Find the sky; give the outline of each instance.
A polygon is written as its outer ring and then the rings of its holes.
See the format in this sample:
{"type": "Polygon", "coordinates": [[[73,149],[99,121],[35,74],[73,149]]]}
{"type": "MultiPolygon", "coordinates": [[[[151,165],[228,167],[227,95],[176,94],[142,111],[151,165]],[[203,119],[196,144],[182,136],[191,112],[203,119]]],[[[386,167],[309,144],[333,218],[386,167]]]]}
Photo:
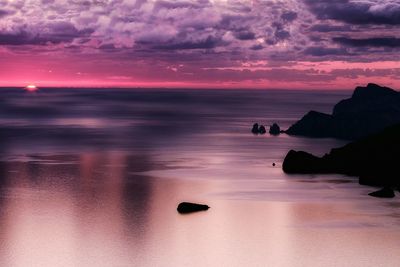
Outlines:
{"type": "Polygon", "coordinates": [[[400,89],[400,0],[194,0],[0,0],[0,86],[23,86],[34,83],[38,86],[135,87],[236,88],[331,89],[349,89],[372,82],[400,89]]]}

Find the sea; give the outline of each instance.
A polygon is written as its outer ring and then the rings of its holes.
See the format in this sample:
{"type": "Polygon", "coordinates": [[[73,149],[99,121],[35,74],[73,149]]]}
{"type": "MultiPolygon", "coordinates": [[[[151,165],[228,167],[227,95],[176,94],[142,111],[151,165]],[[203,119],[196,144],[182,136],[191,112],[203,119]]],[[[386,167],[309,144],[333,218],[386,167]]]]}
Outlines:
{"type": "Polygon", "coordinates": [[[43,88],[35,92],[28,92],[18,88],[0,88],[0,266],[224,266],[363,266],[400,266],[400,199],[377,199],[367,195],[376,188],[359,185],[357,178],[340,175],[287,175],[282,170],[282,161],[289,150],[303,150],[322,156],[333,148],[345,145],[348,141],[325,138],[319,139],[281,135],[253,135],[251,129],[254,122],[268,126],[277,122],[284,130],[311,110],[331,113],[335,103],[352,95],[348,90],[331,91],[313,90],[139,89],[71,88],[43,88]],[[182,200],[210,205],[209,211],[181,215],[175,210],[182,200]]]}

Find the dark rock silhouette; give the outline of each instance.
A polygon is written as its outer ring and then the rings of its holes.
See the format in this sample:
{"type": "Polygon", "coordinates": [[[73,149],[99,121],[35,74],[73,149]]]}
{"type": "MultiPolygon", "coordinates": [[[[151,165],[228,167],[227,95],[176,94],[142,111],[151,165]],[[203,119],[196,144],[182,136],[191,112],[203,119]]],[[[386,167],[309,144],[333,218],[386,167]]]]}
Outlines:
{"type": "Polygon", "coordinates": [[[272,135],[279,135],[281,131],[279,125],[276,123],[275,123],[271,126],[270,127],[269,133],[272,135]]]}
{"type": "Polygon", "coordinates": [[[266,133],[266,129],[265,126],[261,125],[258,130],[259,134],[265,134],[266,133]]]}
{"type": "Polygon", "coordinates": [[[266,132],[265,126],[261,125],[257,124],[259,123],[254,123],[251,131],[252,131],[253,134],[265,134],[266,132]]]}
{"type": "Polygon", "coordinates": [[[289,151],[284,160],[283,165],[284,172],[289,173],[333,173],[344,174],[352,176],[360,176],[359,180],[360,184],[398,187],[400,186],[400,166],[398,161],[400,150],[400,124],[395,125],[387,128],[381,132],[351,143],[340,148],[332,149],[329,154],[326,154],[322,157],[317,157],[304,151],[289,151]]]}
{"type": "Polygon", "coordinates": [[[394,198],[395,196],[394,190],[393,190],[389,187],[385,187],[377,191],[369,193],[368,195],[375,197],[384,198],[394,198]]]}
{"type": "Polygon", "coordinates": [[[315,111],[309,111],[304,117],[289,128],[286,133],[290,135],[296,135],[312,137],[325,137],[329,136],[332,132],[332,116],[327,114],[322,113],[315,111]]]}
{"type": "Polygon", "coordinates": [[[259,132],[259,127],[258,123],[254,123],[251,131],[252,131],[253,134],[258,134],[259,132]]]}
{"type": "Polygon", "coordinates": [[[364,174],[359,177],[359,184],[361,185],[378,186],[382,186],[382,182],[380,181],[374,176],[368,174],[364,174]]]}
{"type": "Polygon", "coordinates": [[[284,172],[289,173],[307,174],[312,173],[329,173],[330,171],[326,165],[325,160],[317,157],[309,153],[302,151],[298,151],[290,150],[286,156],[282,165],[284,172]]]}
{"type": "Polygon", "coordinates": [[[189,213],[201,211],[205,211],[209,209],[209,206],[201,204],[192,203],[188,202],[183,202],[178,205],[177,210],[180,213],[189,213]]]}
{"type": "Polygon", "coordinates": [[[389,126],[400,122],[400,93],[387,87],[382,87],[375,84],[371,83],[364,87],[357,87],[353,93],[352,97],[341,101],[334,106],[332,115],[314,111],[310,111],[300,120],[293,125],[285,132],[290,135],[296,135],[312,137],[331,137],[343,139],[355,140],[378,132],[389,126]]]}

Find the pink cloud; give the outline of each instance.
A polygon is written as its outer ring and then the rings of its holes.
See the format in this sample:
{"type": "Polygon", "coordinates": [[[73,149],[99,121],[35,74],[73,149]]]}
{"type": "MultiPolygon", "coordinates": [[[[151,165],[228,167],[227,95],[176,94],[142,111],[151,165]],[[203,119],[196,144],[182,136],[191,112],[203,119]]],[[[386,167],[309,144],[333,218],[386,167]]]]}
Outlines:
{"type": "Polygon", "coordinates": [[[30,1],[3,1],[0,10],[0,58],[2,65],[0,73],[0,86],[13,85],[24,86],[26,82],[47,86],[101,86],[220,87],[293,88],[352,88],[354,83],[379,82],[400,88],[398,67],[400,46],[396,37],[400,32],[396,12],[399,6],[391,1],[372,1],[364,2],[348,0],[342,2],[348,9],[329,1],[210,1],[206,0],[152,1],[68,1],[34,0],[30,1]],[[352,13],[353,17],[345,17],[339,12],[352,13]]]}

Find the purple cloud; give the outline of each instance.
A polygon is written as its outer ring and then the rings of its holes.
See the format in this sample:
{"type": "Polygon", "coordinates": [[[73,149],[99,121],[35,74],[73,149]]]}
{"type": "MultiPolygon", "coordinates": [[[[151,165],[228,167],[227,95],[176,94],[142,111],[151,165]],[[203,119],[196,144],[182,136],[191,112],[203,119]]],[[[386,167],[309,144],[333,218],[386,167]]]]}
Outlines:
{"type": "Polygon", "coordinates": [[[298,16],[296,12],[291,11],[287,11],[287,12],[282,13],[281,18],[286,21],[291,22],[295,20],[298,16]]]}
{"type": "Polygon", "coordinates": [[[320,19],[332,19],[354,24],[383,24],[396,25],[400,24],[400,3],[396,1],[384,0],[355,1],[349,0],[339,0],[335,1],[323,0],[303,0],[309,7],[312,12],[320,19]]]}
{"type": "Polygon", "coordinates": [[[88,36],[94,31],[85,27],[81,30],[77,30],[75,26],[68,22],[60,21],[58,22],[49,22],[46,24],[35,25],[31,27],[24,25],[18,25],[9,31],[4,31],[0,32],[0,45],[45,45],[51,43],[51,44],[68,43],[72,41],[77,38],[88,36]]]}
{"type": "MultiPolygon", "coordinates": [[[[327,78],[325,73],[294,69],[289,73],[286,68],[294,68],[292,62],[304,61],[315,62],[322,61],[373,62],[398,59],[400,28],[400,2],[387,0],[340,0],[336,1],[320,0],[277,0],[255,1],[233,0],[226,1],[208,0],[65,0],[20,0],[10,1],[0,0],[0,56],[33,54],[60,55],[64,58],[83,58],[95,68],[103,76],[99,61],[112,65],[119,66],[118,71],[109,76],[118,77],[131,77],[137,76],[155,79],[154,74],[135,73],[133,69],[139,66],[125,67],[130,62],[140,62],[141,66],[151,66],[147,71],[160,74],[164,79],[195,80],[215,79],[219,81],[240,80],[247,81],[253,79],[259,81],[266,79],[272,81],[290,74],[289,80],[303,81],[307,79],[318,81],[323,78],[327,78]],[[255,62],[268,61],[275,69],[261,70],[256,67],[243,70],[243,62],[255,62]]],[[[73,73],[83,73],[77,70],[73,73]]]]}
{"type": "Polygon", "coordinates": [[[346,55],[346,56],[350,55],[350,54],[347,49],[343,48],[331,48],[320,46],[313,46],[305,49],[304,52],[307,55],[315,56],[316,57],[320,57],[337,55],[341,56],[346,55]]]}
{"type": "Polygon", "coordinates": [[[389,47],[393,48],[400,47],[400,38],[390,37],[368,38],[358,39],[354,38],[342,37],[335,37],[337,38],[333,38],[333,41],[344,45],[358,47],[389,47]]]}

